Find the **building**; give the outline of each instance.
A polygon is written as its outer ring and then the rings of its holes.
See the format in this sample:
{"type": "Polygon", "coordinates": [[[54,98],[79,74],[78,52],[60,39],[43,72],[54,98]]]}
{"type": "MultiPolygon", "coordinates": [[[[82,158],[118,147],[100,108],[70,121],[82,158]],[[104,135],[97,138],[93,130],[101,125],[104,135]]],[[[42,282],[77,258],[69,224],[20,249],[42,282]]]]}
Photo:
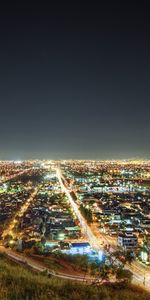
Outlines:
{"type": "Polygon", "coordinates": [[[129,249],[136,248],[138,244],[138,240],[136,236],[137,235],[132,234],[134,233],[128,232],[124,232],[126,233],[119,233],[118,238],[118,246],[119,246],[125,249],[129,249]]]}
{"type": "Polygon", "coordinates": [[[142,262],[146,263],[150,262],[150,249],[143,248],[140,253],[140,257],[142,261],[142,262]]]}
{"type": "Polygon", "coordinates": [[[81,231],[80,227],[76,226],[72,227],[66,227],[65,230],[66,235],[71,238],[77,238],[81,236],[81,231]]]}

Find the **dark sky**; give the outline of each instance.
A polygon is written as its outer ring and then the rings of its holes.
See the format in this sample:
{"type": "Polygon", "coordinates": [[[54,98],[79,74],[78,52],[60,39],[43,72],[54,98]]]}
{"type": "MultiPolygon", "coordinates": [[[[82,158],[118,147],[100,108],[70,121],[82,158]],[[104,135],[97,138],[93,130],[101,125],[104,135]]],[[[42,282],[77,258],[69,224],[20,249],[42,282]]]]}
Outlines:
{"type": "Polygon", "coordinates": [[[19,6],[14,3],[10,6],[1,7],[0,14],[0,105],[1,112],[0,117],[0,159],[51,158],[89,158],[93,159],[143,157],[149,158],[150,140],[150,43],[149,9],[135,3],[125,7],[120,0],[120,5],[105,1],[105,5],[94,6],[93,2],[79,6],[74,2],[69,6],[63,2],[47,7],[41,1],[40,6],[36,3],[28,5],[21,0],[19,6]]]}

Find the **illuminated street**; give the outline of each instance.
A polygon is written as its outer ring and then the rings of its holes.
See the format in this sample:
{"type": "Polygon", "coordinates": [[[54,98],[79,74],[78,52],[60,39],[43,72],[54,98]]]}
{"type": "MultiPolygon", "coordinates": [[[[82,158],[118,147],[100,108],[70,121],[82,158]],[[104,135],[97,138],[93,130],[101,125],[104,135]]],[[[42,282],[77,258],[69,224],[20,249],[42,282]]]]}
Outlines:
{"type": "Polygon", "coordinates": [[[62,181],[61,174],[61,173],[60,169],[56,169],[56,173],[60,183],[62,190],[63,191],[65,192],[74,210],[74,211],[80,222],[80,225],[85,235],[86,236],[93,247],[99,250],[101,250],[99,243],[99,242],[94,235],[87,223],[81,214],[79,210],[77,205],[76,204],[73,200],[71,196],[69,191],[68,190],[64,185],[62,181]]]}
{"type": "Polygon", "coordinates": [[[36,188],[31,194],[24,204],[21,206],[20,210],[19,210],[11,221],[11,223],[9,224],[7,229],[5,229],[2,235],[2,238],[4,238],[8,235],[11,235],[14,240],[17,236],[18,238],[18,233],[15,233],[14,229],[18,222],[18,217],[22,217],[30,205],[33,200],[34,202],[34,199],[37,193],[38,189],[36,188]]]}

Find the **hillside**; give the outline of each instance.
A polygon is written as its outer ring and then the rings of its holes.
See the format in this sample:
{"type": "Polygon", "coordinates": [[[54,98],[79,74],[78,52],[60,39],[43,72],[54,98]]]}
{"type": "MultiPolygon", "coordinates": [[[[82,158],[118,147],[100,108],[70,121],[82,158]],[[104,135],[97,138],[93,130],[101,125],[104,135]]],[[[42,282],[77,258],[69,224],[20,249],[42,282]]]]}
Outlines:
{"type": "Polygon", "coordinates": [[[87,286],[71,282],[59,280],[53,278],[49,278],[45,275],[36,274],[25,268],[21,266],[16,265],[8,261],[4,258],[0,258],[0,300],[60,300],[77,300],[81,299],[88,300],[111,300],[109,299],[118,300],[124,300],[122,299],[131,300],[150,300],[150,294],[140,289],[138,289],[133,286],[128,287],[124,288],[114,287],[97,287],[87,286]]]}

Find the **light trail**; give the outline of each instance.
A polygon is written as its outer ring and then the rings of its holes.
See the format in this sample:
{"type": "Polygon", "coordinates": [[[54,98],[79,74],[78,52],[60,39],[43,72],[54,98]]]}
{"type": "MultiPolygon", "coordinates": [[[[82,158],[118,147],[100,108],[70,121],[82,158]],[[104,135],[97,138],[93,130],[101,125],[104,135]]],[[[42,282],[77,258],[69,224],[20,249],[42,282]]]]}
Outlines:
{"type": "Polygon", "coordinates": [[[96,237],[93,233],[91,229],[88,225],[86,221],[82,215],[77,205],[74,201],[70,193],[63,183],[62,178],[61,172],[59,168],[56,169],[56,174],[62,189],[62,191],[64,191],[69,200],[72,207],[77,217],[80,222],[80,226],[81,226],[83,232],[89,241],[92,246],[97,250],[102,250],[102,248],[100,246],[99,242],[96,237]]]}

